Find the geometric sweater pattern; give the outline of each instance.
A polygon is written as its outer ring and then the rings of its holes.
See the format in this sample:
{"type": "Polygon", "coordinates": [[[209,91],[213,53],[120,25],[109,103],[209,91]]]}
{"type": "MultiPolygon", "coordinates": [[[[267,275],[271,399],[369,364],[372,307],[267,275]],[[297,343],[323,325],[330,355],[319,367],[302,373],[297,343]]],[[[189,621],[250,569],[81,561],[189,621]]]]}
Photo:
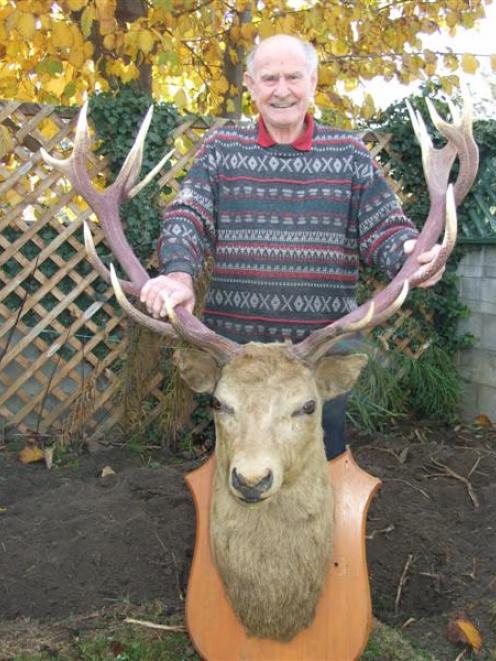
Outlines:
{"type": "Polygon", "coordinates": [[[362,141],[353,134],[313,122],[309,149],[299,149],[292,145],[260,146],[257,122],[221,127],[206,137],[179,193],[166,210],[159,246],[161,273],[181,271],[196,277],[210,254],[215,260],[203,313],[204,323],[216,332],[238,342],[300,341],[313,331],[341,317],[356,307],[356,291],[360,261],[378,267],[390,278],[398,271],[404,260],[402,245],[404,241],[418,236],[415,227],[404,215],[396,197],[362,141]]]}

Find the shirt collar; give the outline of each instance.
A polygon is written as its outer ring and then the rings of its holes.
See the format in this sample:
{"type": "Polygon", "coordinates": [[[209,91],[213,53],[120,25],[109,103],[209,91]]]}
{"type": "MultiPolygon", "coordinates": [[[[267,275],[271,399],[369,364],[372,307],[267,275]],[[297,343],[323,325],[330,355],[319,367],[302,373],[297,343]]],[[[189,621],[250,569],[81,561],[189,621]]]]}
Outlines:
{"type": "MultiPolygon", "coordinates": [[[[304,130],[291,145],[294,148],[301,151],[309,151],[312,147],[312,141],[314,130],[314,121],[313,116],[307,113],[304,120],[304,130]]],[[[263,118],[260,116],[258,120],[258,131],[257,144],[264,148],[270,147],[277,144],[268,131],[263,118]]]]}

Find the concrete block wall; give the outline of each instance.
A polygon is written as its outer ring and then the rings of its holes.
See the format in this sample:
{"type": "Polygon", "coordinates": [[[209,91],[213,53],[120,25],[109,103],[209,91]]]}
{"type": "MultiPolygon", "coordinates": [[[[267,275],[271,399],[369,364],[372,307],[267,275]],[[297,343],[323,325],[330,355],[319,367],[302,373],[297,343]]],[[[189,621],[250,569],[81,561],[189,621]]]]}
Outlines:
{"type": "Polygon", "coordinates": [[[461,299],[469,308],[471,313],[469,319],[460,322],[460,332],[471,332],[477,338],[475,346],[471,349],[458,354],[458,369],[463,382],[463,396],[460,415],[463,420],[473,420],[478,414],[484,414],[496,423],[496,246],[488,245],[470,248],[469,252],[461,261],[458,267],[459,283],[461,299]]]}

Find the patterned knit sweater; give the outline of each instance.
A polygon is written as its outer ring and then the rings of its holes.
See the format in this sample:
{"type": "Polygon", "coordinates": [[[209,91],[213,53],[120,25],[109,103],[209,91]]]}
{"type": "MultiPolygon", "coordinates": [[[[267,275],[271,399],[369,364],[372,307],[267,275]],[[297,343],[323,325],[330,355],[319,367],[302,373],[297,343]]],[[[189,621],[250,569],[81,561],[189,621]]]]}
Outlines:
{"type": "Polygon", "coordinates": [[[159,245],[161,273],[180,271],[197,276],[208,253],[213,254],[215,265],[204,309],[204,322],[213,330],[238,342],[291,340],[295,342],[354,309],[359,260],[379,266],[390,278],[400,269],[403,259],[403,241],[418,237],[414,226],[403,214],[396,198],[363,143],[352,134],[317,124],[308,116],[305,135],[292,145],[273,144],[262,122],[218,129],[207,137],[178,195],[168,208],[159,245]]]}

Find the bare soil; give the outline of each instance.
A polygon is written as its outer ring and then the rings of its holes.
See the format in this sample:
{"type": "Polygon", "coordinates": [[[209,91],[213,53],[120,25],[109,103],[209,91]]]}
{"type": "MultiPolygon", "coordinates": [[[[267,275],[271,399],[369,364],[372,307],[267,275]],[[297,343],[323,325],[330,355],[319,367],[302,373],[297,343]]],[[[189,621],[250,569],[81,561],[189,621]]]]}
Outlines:
{"type": "MultiPolygon", "coordinates": [[[[42,463],[23,465],[17,459],[17,449],[8,443],[0,447],[0,660],[12,658],[16,638],[21,652],[27,640],[36,641],[38,628],[56,626],[60,636],[60,622],[72,618],[64,634],[69,637],[97,612],[124,603],[131,614],[151,602],[160,603],[163,616],[181,619],[194,540],[195,517],[192,501],[182,476],[204,459],[204,455],[179,462],[158,452],[152,458],[131,452],[125,447],[106,447],[93,454],[66,455],[61,464],[48,471],[42,463]],[[115,473],[102,478],[103,466],[110,466],[115,473]]],[[[371,508],[366,536],[375,618],[397,628],[435,659],[455,659],[462,649],[445,638],[449,619],[462,614],[480,630],[484,646],[477,659],[496,659],[496,431],[492,428],[428,426],[417,423],[375,436],[352,434],[352,448],[357,463],[384,482],[371,508]]]]}

